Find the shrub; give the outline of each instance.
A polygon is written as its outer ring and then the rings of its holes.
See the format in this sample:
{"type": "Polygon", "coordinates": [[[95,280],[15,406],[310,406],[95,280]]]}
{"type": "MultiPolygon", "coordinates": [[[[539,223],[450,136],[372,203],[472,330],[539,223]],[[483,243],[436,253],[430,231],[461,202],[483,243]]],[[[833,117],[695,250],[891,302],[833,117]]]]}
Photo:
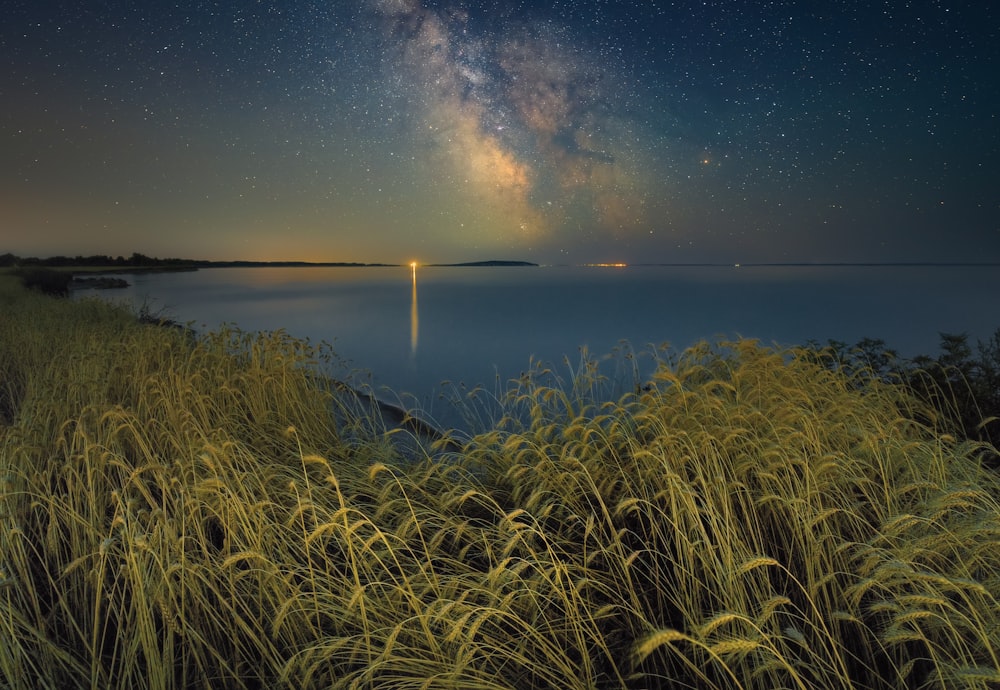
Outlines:
{"type": "Polygon", "coordinates": [[[36,267],[18,269],[22,285],[30,289],[37,290],[46,294],[57,296],[67,296],[69,292],[69,284],[72,278],[72,274],[65,271],[36,267]]]}

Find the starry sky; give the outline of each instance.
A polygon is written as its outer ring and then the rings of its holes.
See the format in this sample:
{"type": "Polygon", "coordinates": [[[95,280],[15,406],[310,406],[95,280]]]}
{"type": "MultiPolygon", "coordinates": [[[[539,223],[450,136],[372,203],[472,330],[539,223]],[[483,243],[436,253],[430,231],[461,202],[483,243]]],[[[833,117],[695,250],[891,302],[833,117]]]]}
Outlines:
{"type": "Polygon", "coordinates": [[[823,2],[407,0],[104,2],[7,0],[0,32],[0,251],[25,256],[96,254],[224,259],[388,262],[520,259],[541,262],[1000,261],[1000,11],[993,2],[827,0],[823,2]]]}

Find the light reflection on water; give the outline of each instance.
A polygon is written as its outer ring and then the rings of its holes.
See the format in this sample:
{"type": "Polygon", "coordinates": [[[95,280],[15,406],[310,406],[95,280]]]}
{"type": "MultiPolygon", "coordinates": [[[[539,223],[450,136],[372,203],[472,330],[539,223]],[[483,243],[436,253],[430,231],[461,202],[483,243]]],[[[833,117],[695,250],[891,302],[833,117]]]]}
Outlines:
{"type": "Polygon", "coordinates": [[[98,293],[103,297],[164,310],[164,315],[203,329],[230,322],[246,330],[285,330],[294,336],[330,342],[349,367],[370,370],[373,384],[412,394],[421,406],[432,410],[441,380],[496,389],[528,368],[532,358],[561,366],[564,359],[576,367],[583,346],[596,355],[608,354],[625,339],[637,350],[667,341],[679,349],[705,338],[744,336],[770,343],[793,344],[834,339],[852,344],[865,337],[881,338],[905,356],[937,353],[939,332],[968,332],[974,340],[988,338],[1000,325],[1000,311],[993,297],[1000,293],[1000,271],[987,267],[631,267],[624,269],[577,267],[328,267],[204,269],[193,273],[154,273],[129,276],[130,288],[98,293]]]}
{"type": "Polygon", "coordinates": [[[411,265],[412,273],[412,291],[411,302],[410,325],[410,350],[411,358],[415,358],[417,352],[419,336],[419,321],[417,291],[417,275],[416,271],[417,267],[415,263],[411,265]]]}

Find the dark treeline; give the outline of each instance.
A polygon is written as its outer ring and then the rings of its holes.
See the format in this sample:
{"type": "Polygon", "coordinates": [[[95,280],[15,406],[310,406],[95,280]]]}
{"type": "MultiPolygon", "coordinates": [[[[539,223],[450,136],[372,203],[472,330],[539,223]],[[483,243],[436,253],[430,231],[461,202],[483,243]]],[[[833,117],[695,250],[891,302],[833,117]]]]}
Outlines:
{"type": "Polygon", "coordinates": [[[73,257],[65,256],[57,256],[45,258],[27,257],[19,257],[10,253],[0,255],[0,267],[49,267],[53,268],[72,267],[120,267],[124,268],[139,267],[187,267],[207,263],[175,258],[169,258],[163,259],[152,257],[139,253],[133,253],[128,258],[121,256],[113,257],[106,255],[77,256],[73,257]]]}
{"type": "Polygon", "coordinates": [[[267,266],[283,267],[302,266],[384,266],[393,264],[346,262],[265,261],[245,261],[237,260],[219,261],[175,258],[162,258],[150,257],[140,253],[133,253],[129,257],[101,255],[81,256],[57,256],[44,258],[20,257],[10,253],[0,255],[0,267],[37,268],[106,268],[111,270],[142,269],[147,270],[168,269],[189,269],[219,267],[244,267],[267,266]]]}
{"type": "Polygon", "coordinates": [[[342,267],[383,266],[391,264],[370,264],[350,262],[328,262],[280,261],[273,262],[255,261],[219,261],[152,257],[139,253],[133,253],[127,258],[122,256],[112,257],[108,255],[35,257],[20,257],[10,253],[0,254],[0,268],[13,269],[20,277],[24,286],[57,296],[68,296],[76,269],[97,269],[109,273],[127,273],[196,270],[200,268],[253,267],[337,266],[342,267]]]}

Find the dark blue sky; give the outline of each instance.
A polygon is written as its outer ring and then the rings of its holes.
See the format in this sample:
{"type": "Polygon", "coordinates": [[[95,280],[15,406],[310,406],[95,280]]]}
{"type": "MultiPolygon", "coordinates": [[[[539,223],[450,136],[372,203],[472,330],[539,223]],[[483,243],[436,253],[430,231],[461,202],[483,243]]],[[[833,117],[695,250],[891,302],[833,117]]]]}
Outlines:
{"type": "Polygon", "coordinates": [[[0,250],[22,255],[107,253],[210,258],[388,261],[517,258],[544,262],[853,261],[1000,261],[1000,64],[1000,17],[990,2],[484,2],[361,0],[353,2],[6,3],[0,35],[0,250]]]}

